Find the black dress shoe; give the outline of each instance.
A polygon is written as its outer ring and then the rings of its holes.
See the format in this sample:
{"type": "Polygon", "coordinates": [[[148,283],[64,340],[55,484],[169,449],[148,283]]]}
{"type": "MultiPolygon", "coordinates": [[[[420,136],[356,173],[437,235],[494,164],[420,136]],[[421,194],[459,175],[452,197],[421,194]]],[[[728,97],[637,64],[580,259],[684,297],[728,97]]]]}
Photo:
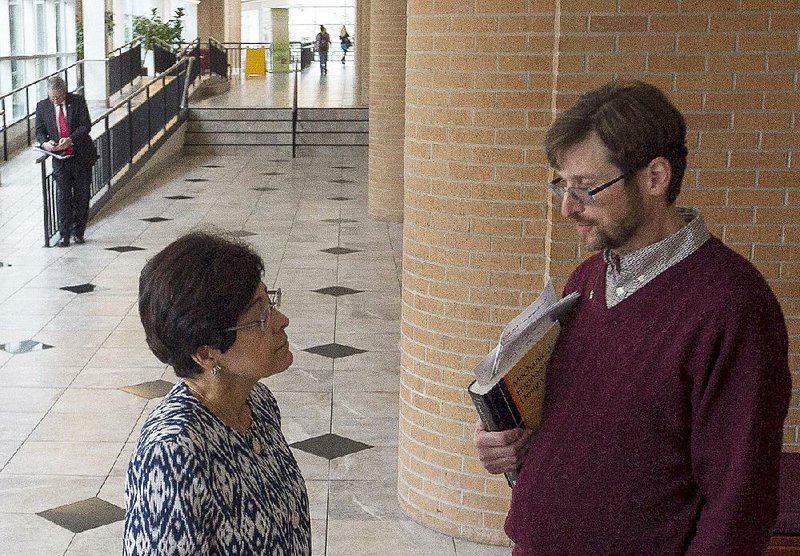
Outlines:
{"type": "Polygon", "coordinates": [[[74,243],[79,244],[84,244],[85,242],[83,236],[73,236],[73,239],[74,243]]]}
{"type": "Polygon", "coordinates": [[[70,240],[67,238],[61,238],[56,244],[57,247],[69,247],[70,245],[70,240]]]}

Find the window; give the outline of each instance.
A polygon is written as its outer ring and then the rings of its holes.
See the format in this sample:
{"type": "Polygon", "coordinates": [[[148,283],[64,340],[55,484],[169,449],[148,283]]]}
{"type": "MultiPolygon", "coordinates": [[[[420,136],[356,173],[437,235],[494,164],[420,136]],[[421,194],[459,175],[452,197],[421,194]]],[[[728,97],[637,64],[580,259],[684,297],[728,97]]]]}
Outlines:
{"type": "Polygon", "coordinates": [[[24,26],[23,7],[20,0],[9,0],[9,19],[11,55],[19,55],[24,53],[24,26]]]}
{"type": "Polygon", "coordinates": [[[36,53],[48,53],[48,48],[47,42],[48,34],[48,28],[44,0],[37,0],[35,7],[35,24],[34,26],[36,30],[36,53]]]}

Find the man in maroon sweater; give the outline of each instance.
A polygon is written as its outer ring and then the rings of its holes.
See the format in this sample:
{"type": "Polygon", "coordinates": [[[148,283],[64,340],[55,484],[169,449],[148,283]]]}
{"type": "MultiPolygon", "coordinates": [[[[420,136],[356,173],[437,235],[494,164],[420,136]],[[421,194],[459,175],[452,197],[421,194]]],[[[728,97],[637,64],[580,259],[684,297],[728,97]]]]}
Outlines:
{"type": "Polygon", "coordinates": [[[558,177],[549,185],[588,250],[600,251],[581,264],[568,280],[564,292],[578,291],[582,296],[566,321],[549,364],[542,427],[536,432],[514,430],[492,433],[477,424],[475,438],[479,458],[491,474],[521,467],[505,529],[518,556],[610,555],[762,555],[777,515],[779,457],[791,386],[786,328],[780,306],[757,269],[710,234],[697,210],[675,206],[686,164],[685,125],[683,117],[657,88],[641,83],[607,85],[582,96],[574,106],[559,115],[545,138],[545,151],[558,177]]]}

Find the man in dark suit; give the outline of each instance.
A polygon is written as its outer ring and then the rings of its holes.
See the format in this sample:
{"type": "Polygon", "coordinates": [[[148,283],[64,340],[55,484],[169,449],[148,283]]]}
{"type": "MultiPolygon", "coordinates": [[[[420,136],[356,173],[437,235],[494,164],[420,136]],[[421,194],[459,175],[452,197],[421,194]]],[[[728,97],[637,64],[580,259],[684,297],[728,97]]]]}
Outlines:
{"type": "Polygon", "coordinates": [[[86,101],[82,96],[67,92],[64,80],[58,76],[48,79],[48,98],[40,101],[36,109],[36,138],[43,149],[68,157],[63,159],[53,158],[52,165],[56,188],[56,200],[59,232],[61,237],[56,246],[65,247],[70,246],[70,236],[79,244],[84,243],[84,234],[87,224],[92,168],[98,157],[94,142],[90,136],[91,122],[86,101]]]}

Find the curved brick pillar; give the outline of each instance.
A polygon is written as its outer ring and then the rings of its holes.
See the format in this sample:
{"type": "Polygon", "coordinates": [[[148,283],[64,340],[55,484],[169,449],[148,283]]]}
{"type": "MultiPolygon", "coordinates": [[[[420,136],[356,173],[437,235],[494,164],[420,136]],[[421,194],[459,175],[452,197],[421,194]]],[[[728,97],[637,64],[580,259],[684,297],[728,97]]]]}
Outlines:
{"type": "Polygon", "coordinates": [[[356,65],[357,93],[359,99],[359,103],[365,106],[369,105],[370,45],[370,31],[371,27],[370,14],[370,8],[371,0],[357,0],[356,7],[356,17],[357,23],[356,30],[355,61],[356,65]]]}
{"type": "Polygon", "coordinates": [[[369,108],[369,214],[377,221],[401,222],[403,218],[403,160],[405,113],[406,0],[372,0],[370,24],[370,58],[371,62],[369,108]]]}
{"type": "Polygon", "coordinates": [[[512,318],[541,289],[549,258],[550,207],[545,183],[548,173],[540,145],[553,114],[554,30],[557,20],[554,3],[486,0],[408,0],[404,230],[399,459],[399,499],[404,510],[415,520],[447,534],[487,543],[508,543],[502,528],[511,493],[503,478],[488,476],[475,457],[472,438],[476,414],[464,389],[472,379],[472,369],[497,340],[503,324],[512,318]]]}

